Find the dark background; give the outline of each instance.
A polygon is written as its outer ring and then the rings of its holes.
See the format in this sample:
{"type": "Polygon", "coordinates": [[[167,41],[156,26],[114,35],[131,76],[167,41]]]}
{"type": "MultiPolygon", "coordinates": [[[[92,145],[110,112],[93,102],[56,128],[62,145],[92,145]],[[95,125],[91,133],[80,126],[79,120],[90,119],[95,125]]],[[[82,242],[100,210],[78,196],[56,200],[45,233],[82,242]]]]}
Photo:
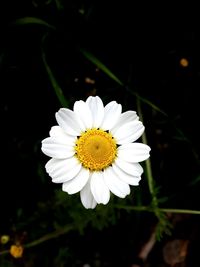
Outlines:
{"type": "MultiPolygon", "coordinates": [[[[129,109],[136,110],[136,96],[127,91],[127,87],[120,86],[102,72],[96,71],[96,67],[81,54],[79,48],[89,51],[105,64],[133,93],[137,92],[141,96],[157,106],[167,114],[167,117],[141,101],[148,142],[152,149],[151,160],[154,177],[160,189],[160,197],[168,197],[168,202],[162,205],[170,208],[199,209],[199,99],[200,77],[200,31],[199,20],[195,7],[187,6],[174,7],[169,4],[161,6],[143,3],[137,5],[125,1],[116,3],[100,1],[37,1],[8,1],[0,6],[0,30],[1,34],[0,51],[1,129],[1,156],[0,205],[1,214],[0,235],[7,233],[11,235],[18,229],[29,229],[29,223],[23,223],[27,218],[31,219],[38,207],[38,203],[50,203],[55,189],[61,188],[51,183],[44,171],[44,166],[47,160],[40,150],[41,140],[47,137],[50,127],[55,124],[54,114],[61,106],[57,98],[42,60],[42,49],[49,65],[71,108],[74,101],[81,99],[85,100],[88,95],[95,94],[101,96],[105,103],[114,99],[122,104],[124,111],[129,109]],[[32,23],[17,25],[16,20],[25,17],[34,17],[42,19],[55,27],[54,31],[43,25],[32,23]],[[85,82],[86,76],[96,81],[95,85],[85,82]],[[181,61],[184,57],[189,62],[187,67],[182,66],[181,61]]],[[[140,244],[139,233],[145,239],[144,223],[140,224],[138,236],[133,230],[125,251],[121,243],[116,261],[111,256],[106,254],[105,246],[111,248],[111,255],[116,251],[115,238],[124,242],[129,235],[132,222],[126,213],[121,215],[118,223],[100,233],[90,229],[81,237],[77,234],[69,238],[68,246],[70,250],[68,260],[72,262],[76,256],[74,252],[77,248],[71,240],[75,240],[83,246],[82,242],[102,244],[109,234],[112,242],[106,245],[100,245],[93,251],[90,243],[89,250],[94,252],[79,255],[80,262],[71,266],[80,266],[86,261],[94,261],[96,256],[100,262],[105,260],[104,266],[116,266],[120,262],[128,265],[131,261],[131,244],[137,248],[140,244]],[[124,224],[127,225],[127,234],[124,228],[124,224]]],[[[194,243],[194,254],[199,233],[198,217],[189,216],[185,222],[185,217],[180,220],[184,226],[178,227],[174,234],[189,239],[193,234],[192,227],[198,233],[194,243]]],[[[145,204],[149,202],[149,196],[144,195],[148,190],[145,180],[142,185],[142,198],[145,204]]],[[[37,214],[38,218],[47,222],[53,213],[49,208],[46,214],[37,214]]],[[[36,253],[39,264],[43,262],[39,256],[42,250],[37,249],[36,253]]],[[[190,261],[190,266],[196,266],[197,261],[195,257],[195,261],[190,261]]],[[[27,259],[21,264],[32,266],[27,259]]],[[[41,235],[36,228],[35,238],[41,235]]],[[[140,220],[146,220],[146,215],[141,215],[140,220]]],[[[150,226],[153,221],[150,215],[148,218],[150,226]]],[[[162,249],[162,244],[154,253],[162,249]]],[[[154,265],[156,256],[152,255],[154,265]]]]}

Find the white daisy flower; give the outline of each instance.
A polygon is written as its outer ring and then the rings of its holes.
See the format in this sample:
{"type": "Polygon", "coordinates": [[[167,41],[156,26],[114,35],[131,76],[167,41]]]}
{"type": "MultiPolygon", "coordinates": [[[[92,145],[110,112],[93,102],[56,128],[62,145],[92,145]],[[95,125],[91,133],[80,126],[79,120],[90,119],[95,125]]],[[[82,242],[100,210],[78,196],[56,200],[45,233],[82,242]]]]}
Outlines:
{"type": "Polygon", "coordinates": [[[72,110],[65,108],[61,108],[56,114],[56,119],[59,126],[53,126],[50,131],[50,136],[42,141],[42,148],[43,153],[52,158],[47,163],[45,167],[47,172],[51,177],[53,183],[62,183],[62,190],[70,194],[74,194],[80,191],[80,195],[81,201],[84,207],[93,209],[98,204],[108,204],[111,193],[121,198],[126,197],[130,192],[130,185],[138,186],[143,169],[139,163],[149,158],[150,147],[142,143],[134,142],[144,133],[144,127],[135,111],[129,111],[122,113],[122,106],[115,101],[110,102],[104,107],[102,100],[97,96],[95,97],[89,96],[86,101],[76,101],[72,110]]]}

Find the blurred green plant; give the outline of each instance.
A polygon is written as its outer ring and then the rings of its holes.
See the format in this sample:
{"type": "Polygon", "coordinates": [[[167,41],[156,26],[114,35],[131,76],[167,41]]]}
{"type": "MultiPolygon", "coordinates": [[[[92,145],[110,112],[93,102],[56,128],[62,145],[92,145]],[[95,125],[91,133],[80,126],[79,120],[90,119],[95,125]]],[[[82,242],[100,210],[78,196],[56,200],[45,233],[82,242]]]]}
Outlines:
{"type": "Polygon", "coordinates": [[[13,21],[12,21],[11,25],[16,26],[24,26],[33,24],[34,25],[44,26],[46,28],[50,30],[54,30],[56,29],[55,26],[51,25],[44,20],[36,17],[25,17],[17,19],[13,21]]]}

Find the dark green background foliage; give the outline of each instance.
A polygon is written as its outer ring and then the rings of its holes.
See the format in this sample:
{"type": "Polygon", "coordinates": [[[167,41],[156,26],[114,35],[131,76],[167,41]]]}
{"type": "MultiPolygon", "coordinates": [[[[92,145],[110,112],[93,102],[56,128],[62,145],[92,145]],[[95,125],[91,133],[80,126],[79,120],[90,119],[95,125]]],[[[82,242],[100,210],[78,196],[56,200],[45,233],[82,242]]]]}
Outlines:
{"type": "MultiPolygon", "coordinates": [[[[132,188],[132,194],[125,199],[112,198],[107,206],[100,205],[94,210],[85,210],[80,203],[79,194],[70,196],[62,192],[60,185],[53,184],[45,171],[44,166],[48,159],[41,151],[41,140],[47,137],[51,126],[56,125],[55,112],[62,106],[72,107],[75,100],[85,99],[90,95],[99,95],[105,104],[114,99],[123,105],[123,111],[137,109],[137,101],[139,97],[148,143],[151,148],[151,165],[160,207],[179,209],[199,210],[200,175],[199,170],[199,113],[200,63],[200,29],[192,25],[198,25],[195,14],[187,6],[180,10],[156,6],[151,13],[149,7],[121,1],[117,3],[98,1],[29,0],[25,1],[6,1],[0,4],[0,30],[1,34],[0,51],[1,128],[1,168],[0,191],[0,235],[10,235],[9,244],[1,244],[0,252],[9,249],[10,245],[19,240],[25,247],[24,256],[20,259],[15,259],[8,253],[0,256],[0,266],[83,266],[86,262],[94,266],[129,266],[137,261],[137,253],[146,241],[156,225],[158,216],[153,213],[123,209],[122,205],[130,207],[147,206],[151,204],[152,197],[149,192],[145,164],[141,163],[145,170],[140,186],[132,188]],[[190,64],[186,67],[181,66],[180,61],[184,57],[190,64]],[[192,13],[193,18],[189,23],[187,19],[192,13]],[[41,237],[45,239],[35,245],[41,237]],[[95,82],[87,82],[86,77],[95,82]]],[[[169,238],[182,238],[190,241],[190,247],[186,261],[190,266],[200,266],[197,252],[200,236],[199,215],[172,215],[172,224],[171,237],[164,234],[163,239],[154,248],[147,263],[151,266],[163,266],[162,249],[169,238]]]]}

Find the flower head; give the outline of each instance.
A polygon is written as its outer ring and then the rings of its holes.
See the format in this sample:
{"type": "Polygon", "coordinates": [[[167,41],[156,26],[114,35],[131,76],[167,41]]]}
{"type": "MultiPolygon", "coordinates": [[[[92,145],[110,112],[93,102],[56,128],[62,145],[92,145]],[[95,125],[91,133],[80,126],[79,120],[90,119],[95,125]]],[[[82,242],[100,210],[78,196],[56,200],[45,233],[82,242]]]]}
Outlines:
{"type": "Polygon", "coordinates": [[[22,246],[17,244],[15,245],[11,245],[10,249],[10,253],[14,258],[18,258],[22,257],[23,253],[23,249],[24,250],[22,246]]]}
{"type": "Polygon", "coordinates": [[[95,97],[89,96],[85,102],[81,100],[74,103],[73,111],[62,107],[56,114],[57,126],[53,126],[50,131],[50,136],[42,141],[42,149],[43,153],[52,158],[47,163],[45,167],[47,172],[51,177],[54,183],[62,183],[62,189],[69,194],[73,194],[80,191],[81,202],[85,208],[94,208],[98,204],[108,204],[111,192],[122,199],[130,193],[130,185],[138,186],[143,170],[139,162],[146,160],[149,157],[150,147],[142,143],[134,142],[144,133],[144,127],[135,111],[129,111],[122,113],[122,106],[113,100],[104,107],[102,100],[97,96],[95,97]]]}
{"type": "Polygon", "coordinates": [[[1,244],[5,244],[9,242],[10,238],[8,235],[2,235],[0,239],[0,242],[1,244]]]}

